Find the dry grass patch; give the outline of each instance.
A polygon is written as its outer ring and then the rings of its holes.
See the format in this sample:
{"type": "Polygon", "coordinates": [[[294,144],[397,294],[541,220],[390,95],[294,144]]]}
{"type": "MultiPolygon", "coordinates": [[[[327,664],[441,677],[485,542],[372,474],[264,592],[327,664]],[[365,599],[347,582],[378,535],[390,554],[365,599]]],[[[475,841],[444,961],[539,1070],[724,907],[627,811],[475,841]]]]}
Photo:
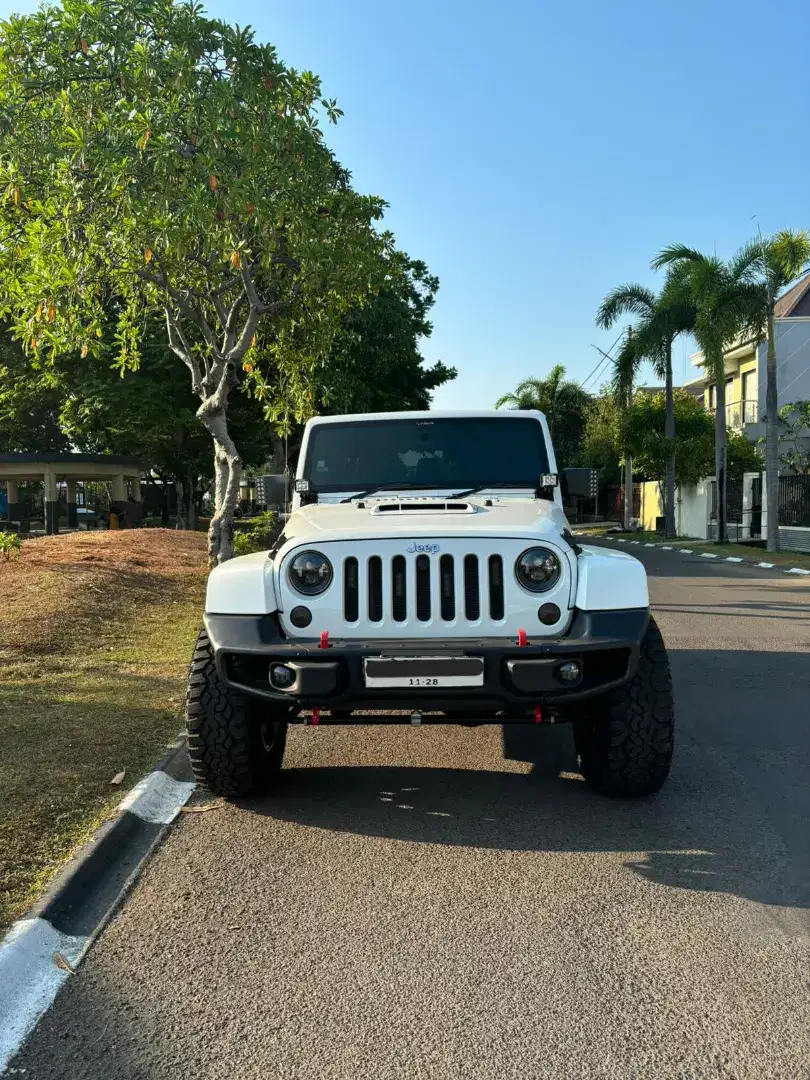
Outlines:
{"type": "Polygon", "coordinates": [[[52,536],[24,542],[20,559],[0,564],[0,812],[0,928],[22,913],[53,871],[108,813],[172,740],[180,726],[186,667],[200,620],[206,575],[204,535],[159,529],[52,536]],[[121,770],[127,770],[122,787],[110,787],[110,779],[121,770]]]}

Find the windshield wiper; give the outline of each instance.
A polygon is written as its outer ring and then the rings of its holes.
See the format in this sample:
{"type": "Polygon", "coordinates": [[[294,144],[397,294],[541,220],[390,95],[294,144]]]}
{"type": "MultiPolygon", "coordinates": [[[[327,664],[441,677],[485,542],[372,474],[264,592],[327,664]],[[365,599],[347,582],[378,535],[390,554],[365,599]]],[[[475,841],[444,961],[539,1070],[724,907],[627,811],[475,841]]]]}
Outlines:
{"type": "Polygon", "coordinates": [[[448,485],[438,484],[429,484],[409,482],[393,482],[395,483],[380,484],[342,499],[340,503],[348,503],[354,500],[362,499],[381,491],[426,490],[431,490],[444,488],[448,485]]]}
{"type": "Polygon", "coordinates": [[[499,482],[493,482],[480,485],[459,492],[447,497],[451,499],[456,499],[476,494],[482,491],[493,489],[532,489],[533,485],[525,483],[499,482]]]}

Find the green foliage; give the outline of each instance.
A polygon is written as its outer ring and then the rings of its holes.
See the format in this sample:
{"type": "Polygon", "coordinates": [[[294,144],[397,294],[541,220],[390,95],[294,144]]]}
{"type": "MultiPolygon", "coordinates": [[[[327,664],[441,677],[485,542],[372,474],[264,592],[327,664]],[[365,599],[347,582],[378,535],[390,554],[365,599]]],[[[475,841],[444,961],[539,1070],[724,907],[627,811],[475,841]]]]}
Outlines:
{"type": "Polygon", "coordinates": [[[603,328],[611,328],[622,313],[638,316],[614,360],[614,389],[621,402],[629,402],[639,368],[644,361],[650,362],[657,376],[663,380],[672,379],[671,351],[673,342],[679,334],[689,332],[694,328],[697,313],[688,276],[682,267],[676,265],[669,269],[664,286],[658,295],[639,284],[622,284],[607,295],[598,309],[596,323],[603,328]]]}
{"type": "Polygon", "coordinates": [[[214,439],[217,502],[208,537],[211,563],[229,558],[242,461],[227,422],[230,394],[243,378],[271,416],[278,415],[277,395],[283,394],[282,414],[302,419],[313,410],[312,371],[327,354],[344,313],[373,295],[391,269],[392,238],[373,227],[383,210],[381,199],[359,195],[323,141],[320,118],[336,122],[341,110],[322,96],[317,76],[284,67],[272,46],[256,43],[252,30],[206,18],[199,5],[183,0],[67,0],[0,23],[0,272],[3,282],[1,310],[38,364],[79,348],[81,357],[102,357],[112,336],[119,369],[138,369],[150,316],[164,317],[171,349],[189,371],[193,393],[203,401],[196,415],[214,439]],[[108,328],[113,303],[114,331],[108,328]]]}
{"type": "Polygon", "coordinates": [[[727,467],[729,479],[740,480],[745,472],[761,472],[763,468],[763,461],[757,453],[755,446],[744,437],[740,432],[728,428],[727,435],[727,467]]]}
{"type": "Polygon", "coordinates": [[[589,402],[586,412],[580,456],[583,466],[599,469],[601,481],[615,480],[622,460],[622,413],[615,396],[611,393],[601,393],[589,402]]]}
{"type": "Polygon", "coordinates": [[[761,311],[760,318],[760,331],[764,333],[765,321],[769,311],[784,288],[801,275],[810,260],[810,235],[806,231],[782,230],[770,237],[759,237],[745,244],[735,255],[730,264],[731,275],[758,291],[761,311]]]}
{"type": "MultiPolygon", "coordinates": [[[[623,447],[629,444],[635,476],[664,483],[669,446],[665,434],[666,406],[664,393],[641,392],[635,393],[629,414],[619,406],[613,393],[604,393],[593,400],[588,410],[582,448],[582,460],[587,466],[600,469],[603,478],[615,478],[623,459],[623,447]]],[[[676,389],[673,395],[676,426],[676,485],[689,485],[714,474],[714,419],[694,396],[676,389]]],[[[728,430],[728,471],[731,478],[740,478],[744,472],[761,470],[762,465],[754,447],[739,433],[728,430]]]]}
{"type": "Polygon", "coordinates": [[[266,511],[255,518],[246,523],[245,528],[238,528],[234,537],[234,551],[237,556],[268,550],[272,546],[280,531],[280,524],[272,511],[266,511]]]}
{"type": "MultiPolygon", "coordinates": [[[[324,353],[345,306],[368,292],[370,265],[381,244],[369,224],[382,213],[381,200],[357,195],[321,138],[319,112],[335,120],[340,110],[322,98],[315,75],[283,67],[272,46],[255,43],[253,32],[203,17],[199,5],[158,0],[67,0],[27,16],[13,16],[0,26],[0,189],[7,242],[2,246],[8,310],[28,347],[45,356],[79,346],[88,354],[98,354],[107,325],[105,301],[111,290],[120,300],[115,337],[120,366],[137,367],[146,311],[168,307],[184,330],[191,352],[202,360],[219,341],[213,331],[219,324],[230,350],[267,352],[270,367],[302,369],[324,353]],[[216,307],[222,303],[230,314],[237,295],[241,305],[227,331],[216,307]],[[264,316],[271,316],[272,331],[260,336],[264,316]],[[308,326],[302,352],[301,324],[308,326]]],[[[291,377],[297,407],[304,409],[303,382],[291,377]]],[[[267,392],[266,376],[258,363],[254,368],[257,390],[267,392]]]]}
{"type": "Polygon", "coordinates": [[[69,450],[69,442],[59,423],[58,418],[62,397],[50,371],[32,367],[19,344],[13,341],[7,331],[0,327],[0,453],[49,451],[60,452],[69,450]]]}
{"type": "MultiPolygon", "coordinates": [[[[801,400],[784,405],[779,411],[779,443],[782,451],[779,455],[779,462],[790,473],[797,475],[810,475],[810,401],[801,400]]],[[[759,440],[760,445],[766,442],[764,437],[759,440]]]]}
{"type": "Polygon", "coordinates": [[[19,557],[22,545],[21,538],[15,533],[0,530],[0,553],[7,562],[12,556],[19,557]]]}
{"type": "Polygon", "coordinates": [[[675,244],[663,249],[652,263],[654,268],[668,267],[688,289],[696,309],[693,332],[703,352],[708,368],[716,382],[724,379],[723,350],[739,336],[758,338],[762,333],[765,315],[761,291],[751,282],[747,268],[750,262],[740,253],[727,263],[715,256],[708,256],[685,245],[675,244]]]}
{"type": "Polygon", "coordinates": [[[318,379],[320,386],[317,409],[321,413],[346,413],[429,409],[434,389],[457,377],[456,369],[439,362],[426,368],[419,350],[421,340],[430,336],[432,328],[428,315],[435,301],[438,279],[430,274],[425,264],[397,252],[392,258],[392,271],[384,287],[366,304],[357,306],[346,313],[318,379]]]}
{"type": "Polygon", "coordinates": [[[506,406],[512,409],[538,410],[544,413],[548,422],[559,470],[579,464],[581,441],[590,397],[578,384],[565,380],[565,367],[557,363],[544,378],[527,378],[521,381],[514,392],[506,394],[499,398],[495,407],[499,409],[506,406]]]}
{"type": "MultiPolygon", "coordinates": [[[[675,484],[693,484],[713,472],[714,420],[693,395],[677,390],[673,395],[676,435],[675,439],[676,453],[675,484]]],[[[646,479],[664,481],[669,447],[665,434],[666,407],[664,394],[639,392],[634,397],[628,420],[629,447],[633,458],[634,470],[646,479]]]]}

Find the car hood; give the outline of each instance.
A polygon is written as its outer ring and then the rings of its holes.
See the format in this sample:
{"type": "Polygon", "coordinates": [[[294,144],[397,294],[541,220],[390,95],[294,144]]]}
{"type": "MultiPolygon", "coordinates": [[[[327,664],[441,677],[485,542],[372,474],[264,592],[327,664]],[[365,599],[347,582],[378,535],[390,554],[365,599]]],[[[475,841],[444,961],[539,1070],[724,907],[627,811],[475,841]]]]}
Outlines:
{"type": "Polygon", "coordinates": [[[563,511],[551,501],[525,497],[486,498],[478,499],[446,500],[442,498],[403,499],[390,497],[382,499],[365,500],[364,504],[316,504],[301,508],[291,515],[284,529],[285,539],[318,541],[399,537],[473,536],[477,534],[508,537],[523,536],[530,538],[540,535],[554,537],[568,527],[563,511]]]}

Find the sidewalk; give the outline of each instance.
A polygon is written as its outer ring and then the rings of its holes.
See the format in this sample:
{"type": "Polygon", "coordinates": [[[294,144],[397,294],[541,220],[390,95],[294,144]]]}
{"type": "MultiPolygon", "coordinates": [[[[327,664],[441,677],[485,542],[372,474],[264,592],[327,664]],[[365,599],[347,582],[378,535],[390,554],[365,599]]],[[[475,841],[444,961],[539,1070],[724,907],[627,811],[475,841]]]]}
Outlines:
{"type": "Polygon", "coordinates": [[[623,544],[658,548],[685,554],[689,554],[767,569],[777,568],[799,576],[810,575],[810,554],[789,551],[773,553],[744,544],[719,544],[697,539],[681,538],[666,540],[657,534],[648,532],[630,533],[619,530],[584,526],[574,530],[574,536],[604,538],[623,544]]]}

